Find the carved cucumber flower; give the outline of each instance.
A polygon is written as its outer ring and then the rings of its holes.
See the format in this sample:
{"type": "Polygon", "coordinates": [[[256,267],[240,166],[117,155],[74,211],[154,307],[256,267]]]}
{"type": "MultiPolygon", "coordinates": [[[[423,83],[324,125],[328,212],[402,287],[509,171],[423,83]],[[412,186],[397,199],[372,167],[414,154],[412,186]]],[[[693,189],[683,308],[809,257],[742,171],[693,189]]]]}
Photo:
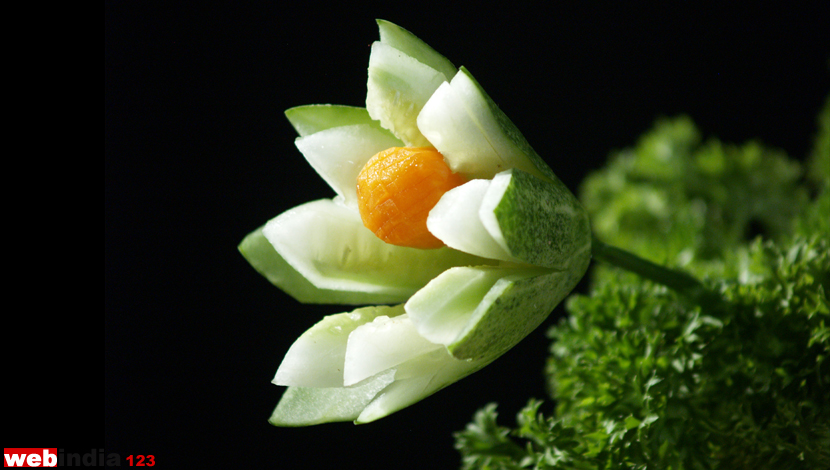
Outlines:
{"type": "Polygon", "coordinates": [[[270,420],[274,425],[297,426],[336,421],[370,422],[401,409],[484,367],[532,332],[576,285],[587,269],[591,251],[589,220],[583,208],[464,67],[456,69],[450,62],[408,31],[386,21],[378,21],[381,39],[371,48],[366,108],[329,105],[302,106],[285,112],[300,136],[295,144],[311,165],[336,192],[335,198],[316,200],[288,210],[245,238],[239,250],[260,273],[301,302],[374,305],[322,318],[290,347],[273,382],[288,387],[270,420]]]}

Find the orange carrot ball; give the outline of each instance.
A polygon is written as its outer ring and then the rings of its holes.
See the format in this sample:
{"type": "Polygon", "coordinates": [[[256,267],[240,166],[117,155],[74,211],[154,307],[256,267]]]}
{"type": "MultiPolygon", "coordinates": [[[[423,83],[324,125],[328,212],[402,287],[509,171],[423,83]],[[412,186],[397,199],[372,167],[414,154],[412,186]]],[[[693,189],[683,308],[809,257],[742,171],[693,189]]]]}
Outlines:
{"type": "Polygon", "coordinates": [[[437,203],[443,194],[465,182],[461,176],[451,172],[440,153],[433,148],[415,148],[393,147],[378,153],[369,160],[359,174],[357,181],[357,190],[359,209],[364,225],[385,242],[395,245],[426,249],[443,247],[443,243],[428,231],[426,223],[429,212],[437,203]]]}

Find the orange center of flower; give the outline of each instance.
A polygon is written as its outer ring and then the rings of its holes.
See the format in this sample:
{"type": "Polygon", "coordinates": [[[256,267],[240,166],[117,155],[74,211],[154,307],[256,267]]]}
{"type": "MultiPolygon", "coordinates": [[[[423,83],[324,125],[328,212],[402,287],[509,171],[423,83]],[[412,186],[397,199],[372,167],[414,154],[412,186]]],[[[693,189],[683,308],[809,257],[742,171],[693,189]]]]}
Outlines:
{"type": "Polygon", "coordinates": [[[385,242],[395,245],[426,249],[443,247],[443,243],[428,231],[426,221],[429,213],[445,192],[464,183],[465,179],[451,171],[444,161],[443,156],[433,148],[412,148],[394,147],[378,153],[369,160],[359,174],[357,181],[357,190],[359,209],[364,225],[385,242]]]}

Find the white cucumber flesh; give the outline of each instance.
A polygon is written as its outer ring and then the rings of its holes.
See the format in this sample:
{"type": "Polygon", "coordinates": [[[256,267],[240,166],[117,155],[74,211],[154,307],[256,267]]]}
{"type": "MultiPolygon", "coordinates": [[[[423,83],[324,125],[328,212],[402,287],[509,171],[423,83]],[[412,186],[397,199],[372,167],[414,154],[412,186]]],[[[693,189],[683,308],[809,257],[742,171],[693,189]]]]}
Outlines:
{"type": "Polygon", "coordinates": [[[415,403],[487,365],[488,361],[464,361],[453,358],[446,350],[442,348],[420,356],[400,365],[396,372],[395,381],[378,394],[376,398],[370,402],[355,420],[356,424],[368,423],[384,417],[415,403]]]}
{"type": "Polygon", "coordinates": [[[406,299],[437,275],[453,266],[487,264],[488,260],[447,248],[427,250],[397,246],[385,243],[364,226],[357,211],[331,200],[324,199],[310,202],[287,211],[266,224],[262,232],[282,258],[316,287],[338,291],[371,293],[406,299]]]}
{"type": "Polygon", "coordinates": [[[494,181],[479,179],[474,179],[445,193],[430,212],[427,221],[427,226],[430,232],[450,247],[464,252],[502,261],[520,261],[510,255],[503,240],[494,237],[484,223],[484,218],[480,213],[487,194],[491,192],[494,181]]]}
{"type": "Polygon", "coordinates": [[[447,346],[456,341],[461,333],[467,329],[472,314],[495,283],[511,271],[496,267],[456,267],[444,272],[411,297],[405,305],[406,311],[420,334],[429,341],[447,346]]]}
{"type": "Polygon", "coordinates": [[[443,85],[424,106],[418,118],[418,126],[422,133],[443,155],[452,170],[474,178],[490,179],[499,172],[513,168],[518,168],[546,180],[554,174],[527,142],[515,126],[490,98],[467,70],[463,66],[448,85],[443,85]]]}
{"type": "Polygon", "coordinates": [[[309,281],[280,256],[273,246],[263,234],[262,226],[245,237],[239,246],[239,250],[249,263],[262,275],[272,283],[301,303],[354,305],[391,304],[405,301],[406,297],[399,294],[374,293],[354,291],[342,291],[319,288],[309,281]]]}
{"type": "Polygon", "coordinates": [[[433,93],[446,79],[442,73],[395,48],[381,42],[376,42],[372,44],[368,73],[366,107],[371,117],[379,121],[382,127],[388,129],[408,146],[413,147],[433,146],[421,133],[417,124],[417,118],[422,108],[433,93]]]}
{"type": "Polygon", "coordinates": [[[376,154],[391,147],[400,146],[401,142],[385,130],[369,124],[358,124],[327,129],[296,139],[295,144],[313,168],[345,202],[348,206],[357,208],[356,180],[359,174],[368,160],[376,154]]]}
{"type": "Polygon", "coordinates": [[[444,346],[428,341],[418,333],[407,315],[401,315],[392,318],[385,316],[378,316],[372,321],[358,327],[348,336],[348,343],[345,353],[345,361],[343,367],[343,385],[349,386],[357,383],[367,378],[414,358],[444,346]]]}
{"type": "MultiPolygon", "coordinates": [[[[344,384],[343,365],[346,357],[347,343],[351,333],[362,326],[370,323],[378,317],[391,318],[404,314],[403,307],[372,306],[357,309],[351,312],[336,314],[325,317],[305,332],[292,344],[277,371],[273,381],[275,385],[313,387],[338,387],[344,384]]],[[[361,380],[375,374],[371,373],[361,378],[361,380]]]]}

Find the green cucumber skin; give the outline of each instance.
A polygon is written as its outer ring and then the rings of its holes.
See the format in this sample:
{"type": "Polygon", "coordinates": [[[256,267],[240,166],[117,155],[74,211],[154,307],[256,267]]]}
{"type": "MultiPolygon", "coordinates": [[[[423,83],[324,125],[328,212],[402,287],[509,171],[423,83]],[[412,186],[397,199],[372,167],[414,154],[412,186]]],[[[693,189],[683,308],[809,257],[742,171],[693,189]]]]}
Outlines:
{"type": "Polygon", "coordinates": [[[360,124],[370,124],[380,129],[379,123],[371,119],[367,110],[361,107],[327,104],[296,106],[285,111],[286,117],[301,137],[332,128],[360,124]]]}
{"type": "Polygon", "coordinates": [[[282,397],[269,420],[271,425],[283,427],[293,427],[306,426],[334,422],[353,421],[357,419],[365,407],[374,400],[377,394],[394,382],[394,370],[389,370],[355,387],[346,388],[342,387],[326,388],[298,387],[288,387],[282,397]]]}
{"type": "Polygon", "coordinates": [[[527,160],[531,163],[533,168],[524,168],[524,170],[535,174],[540,177],[552,180],[558,180],[553,171],[535,151],[520,131],[504,112],[503,112],[469,71],[466,67],[462,66],[459,70],[459,74],[463,74],[473,83],[481,98],[486,104],[492,117],[502,132],[502,137],[519,153],[524,155],[527,160]]]}
{"type": "Polygon", "coordinates": [[[529,264],[560,270],[569,270],[576,254],[590,257],[590,247],[591,235],[589,218],[585,210],[576,198],[560,180],[554,176],[552,181],[544,181],[518,169],[513,169],[510,183],[502,199],[496,207],[494,212],[511,254],[529,264]]]}
{"type": "Polygon", "coordinates": [[[411,32],[395,24],[385,20],[376,20],[379,30],[381,41],[397,49],[424,64],[438,71],[444,76],[446,80],[450,80],[455,74],[457,70],[449,60],[411,32]]]}
{"type": "Polygon", "coordinates": [[[478,317],[467,335],[447,347],[455,358],[463,360],[493,360],[509,350],[537,328],[550,314],[556,306],[567,296],[580,280],[587,269],[587,260],[580,266],[575,266],[571,271],[555,272],[519,279],[503,278],[496,283],[474,314],[478,317]]]}

